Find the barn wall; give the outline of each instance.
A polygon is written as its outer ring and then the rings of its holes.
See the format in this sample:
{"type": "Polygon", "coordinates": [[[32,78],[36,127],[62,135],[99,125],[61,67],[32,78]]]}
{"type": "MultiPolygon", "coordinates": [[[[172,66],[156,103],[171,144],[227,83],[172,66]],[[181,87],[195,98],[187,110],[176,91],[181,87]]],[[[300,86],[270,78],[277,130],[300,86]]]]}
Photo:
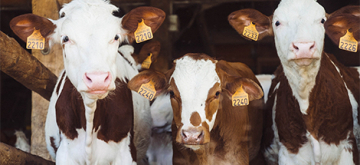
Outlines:
{"type": "MultiPolygon", "coordinates": [[[[249,41],[244,39],[231,27],[227,21],[227,16],[232,12],[244,8],[254,8],[262,12],[267,15],[271,15],[279,1],[275,0],[268,1],[264,0],[250,1],[229,1],[225,2],[205,0],[202,4],[200,0],[194,1],[173,1],[172,5],[170,1],[152,0],[113,0],[113,3],[117,5],[126,4],[121,8],[126,12],[135,7],[145,5],[150,5],[161,8],[168,14],[174,14],[178,15],[179,31],[170,33],[166,31],[168,25],[164,25],[155,34],[155,39],[162,42],[162,53],[160,58],[163,64],[169,62],[189,52],[201,52],[206,53],[218,59],[243,62],[248,65],[256,73],[272,73],[279,64],[274,45],[274,41],[271,37],[259,42],[249,41]]],[[[36,93],[32,93],[21,85],[15,82],[8,76],[1,73],[0,79],[1,91],[1,129],[6,128],[25,128],[29,125],[31,120],[32,142],[32,153],[41,156],[45,158],[49,158],[46,148],[44,137],[44,126],[48,105],[48,101],[44,99],[36,93]]],[[[58,11],[61,5],[71,0],[22,0],[21,5],[15,5],[6,7],[7,3],[12,1],[1,0],[1,30],[10,36],[16,38],[10,30],[8,24],[11,18],[24,13],[32,12],[38,15],[54,19],[58,19],[58,11]]],[[[44,55],[37,51],[32,51],[32,54],[37,58],[54,73],[58,75],[63,68],[62,56],[60,46],[56,44],[49,55],[44,55]]],[[[351,66],[360,65],[360,54],[348,52],[341,50],[326,37],[325,44],[325,51],[334,54],[338,60],[347,66],[351,66]]],[[[359,0],[318,0],[319,3],[324,6],[325,10],[330,13],[342,7],[350,4],[359,5],[359,0]]],[[[23,41],[19,41],[20,45],[25,45],[23,41]]],[[[172,67],[170,65],[164,68],[172,67]]]]}

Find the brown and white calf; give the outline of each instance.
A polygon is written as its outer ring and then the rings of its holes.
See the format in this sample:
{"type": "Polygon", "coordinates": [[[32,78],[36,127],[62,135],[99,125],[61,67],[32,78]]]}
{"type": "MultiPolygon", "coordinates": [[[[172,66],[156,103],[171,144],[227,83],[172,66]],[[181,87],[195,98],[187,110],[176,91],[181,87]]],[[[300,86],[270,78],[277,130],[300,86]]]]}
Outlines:
{"type": "Polygon", "coordinates": [[[217,61],[204,54],[191,54],[189,53],[174,61],[174,67],[165,74],[150,70],[141,72],[130,81],[128,85],[131,90],[138,91],[141,85],[153,81],[156,92],[156,96],[166,93],[170,94],[174,117],[172,126],[173,144],[173,164],[249,164],[249,160],[260,164],[264,163],[260,150],[260,144],[262,132],[262,123],[263,93],[258,81],[250,69],[245,65],[241,63],[231,63],[224,61],[217,61]],[[240,86],[248,94],[250,102],[249,106],[232,106],[232,96],[240,86]]]}
{"type": "Polygon", "coordinates": [[[253,9],[245,9],[234,12],[228,16],[231,25],[241,34],[245,26],[254,23],[259,33],[259,39],[269,35],[274,35],[277,52],[282,64],[277,70],[270,89],[265,116],[267,116],[264,138],[264,148],[265,156],[270,164],[295,165],[333,164],[344,165],[359,164],[359,156],[357,144],[359,137],[359,115],[358,117],[360,92],[359,69],[345,67],[336,60],[334,56],[323,51],[325,31],[332,38],[338,41],[348,30],[353,33],[356,40],[360,40],[360,18],[360,6],[345,7],[334,13],[327,16],[323,7],[313,0],[282,0],[272,16],[268,17],[253,9]]]}
{"type": "Polygon", "coordinates": [[[127,88],[127,81],[138,73],[136,66],[118,52],[119,45],[124,41],[134,41],[134,32],[137,28],[138,24],[142,20],[155,32],[162,23],[165,17],[165,13],[159,9],[151,7],[140,7],[134,9],[120,19],[112,15],[119,9],[107,1],[97,0],[75,0],[63,6],[60,12],[61,19],[52,20],[31,14],[22,15],[13,19],[10,24],[14,32],[24,41],[36,28],[46,38],[46,42],[50,47],[54,44],[58,43],[62,45],[65,70],[61,73],[50,101],[45,128],[47,147],[53,159],[57,159],[55,164],[135,164],[144,158],[149,141],[151,125],[151,118],[149,108],[149,101],[127,88]]]}

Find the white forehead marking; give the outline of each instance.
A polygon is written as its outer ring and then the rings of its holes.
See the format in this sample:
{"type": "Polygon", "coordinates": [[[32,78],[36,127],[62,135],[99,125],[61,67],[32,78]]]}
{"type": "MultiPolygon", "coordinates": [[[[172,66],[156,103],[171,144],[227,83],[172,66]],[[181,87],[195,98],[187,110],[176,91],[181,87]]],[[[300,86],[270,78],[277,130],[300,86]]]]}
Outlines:
{"type": "MultiPolygon", "coordinates": [[[[69,36],[70,40],[74,40],[78,45],[80,44],[89,45],[89,43],[99,43],[99,41],[104,42],[104,44],[108,43],[112,39],[119,33],[124,34],[124,32],[121,28],[121,19],[112,15],[113,10],[114,11],[119,9],[107,1],[95,0],[75,0],[70,3],[63,6],[65,7],[59,11],[60,15],[65,12],[65,17],[59,19],[58,21],[61,21],[61,25],[57,27],[59,27],[59,35],[65,35],[69,36]]],[[[123,40],[124,36],[120,38],[123,40]]]]}
{"type": "Polygon", "coordinates": [[[202,60],[196,60],[188,56],[184,56],[184,57],[176,61],[175,69],[172,75],[172,77],[175,81],[177,87],[179,91],[182,103],[182,110],[181,119],[183,124],[183,129],[185,129],[189,126],[193,126],[190,122],[190,117],[193,112],[198,112],[201,118],[202,122],[206,120],[209,126],[209,132],[214,124],[215,117],[212,118],[213,121],[208,121],[205,114],[205,102],[207,98],[209,90],[213,87],[215,83],[220,83],[220,80],[217,74],[216,69],[216,64],[209,60],[200,59],[202,60]]]}
{"type": "MultiPolygon", "coordinates": [[[[277,8],[274,13],[273,20],[273,27],[275,36],[279,34],[280,40],[282,40],[281,44],[287,48],[290,41],[291,42],[314,41],[319,42],[324,39],[324,28],[322,23],[321,25],[321,19],[325,18],[325,11],[323,7],[314,0],[282,0],[277,8]],[[278,21],[282,24],[278,27],[275,26],[276,21],[278,21]],[[287,41],[289,43],[283,43],[287,41]]],[[[318,47],[322,47],[324,45],[317,45],[318,47]]]]}

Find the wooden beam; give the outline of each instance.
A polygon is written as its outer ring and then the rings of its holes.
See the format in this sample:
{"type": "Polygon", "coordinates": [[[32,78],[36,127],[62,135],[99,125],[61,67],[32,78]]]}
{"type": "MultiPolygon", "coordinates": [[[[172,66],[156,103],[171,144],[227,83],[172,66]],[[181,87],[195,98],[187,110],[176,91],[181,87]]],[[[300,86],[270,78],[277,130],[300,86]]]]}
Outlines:
{"type": "MultiPolygon", "coordinates": [[[[44,129],[47,113],[49,102],[33,91],[32,96],[32,105],[31,126],[32,130],[31,143],[31,153],[42,157],[46,159],[51,159],[46,147],[45,136],[45,129],[44,129]]],[[[43,55],[40,51],[36,50],[32,50],[32,55],[45,65],[51,72],[58,76],[58,75],[64,67],[63,64],[63,59],[61,46],[59,44],[55,44],[52,48],[51,52],[47,55],[43,55]]],[[[64,3],[70,2],[70,0],[32,0],[32,10],[34,14],[44,17],[49,18],[56,20],[59,16],[58,12],[64,3]]]]}
{"type": "Polygon", "coordinates": [[[57,76],[48,69],[40,62],[34,57],[19,45],[16,40],[7,36],[7,35],[0,31],[0,47],[3,49],[0,49],[0,70],[13,78],[22,84],[29,89],[41,95],[44,99],[50,100],[51,95],[54,88],[57,80],[57,76]]]}
{"type": "Polygon", "coordinates": [[[0,142],[0,164],[3,165],[21,165],[25,164],[38,165],[55,165],[55,163],[51,161],[46,160],[38,156],[33,155],[29,153],[22,151],[16,148],[0,142]]]}

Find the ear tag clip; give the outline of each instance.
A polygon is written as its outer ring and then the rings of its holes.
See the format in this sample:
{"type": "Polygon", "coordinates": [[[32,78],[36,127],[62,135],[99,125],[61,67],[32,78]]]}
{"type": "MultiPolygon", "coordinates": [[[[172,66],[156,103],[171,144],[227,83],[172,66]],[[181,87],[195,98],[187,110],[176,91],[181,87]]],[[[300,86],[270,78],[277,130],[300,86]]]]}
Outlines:
{"type": "Polygon", "coordinates": [[[357,48],[358,44],[357,40],[353,37],[353,33],[352,33],[347,30],[346,34],[340,38],[339,44],[339,48],[347,51],[353,52],[357,52],[357,48]]]}
{"type": "Polygon", "coordinates": [[[256,31],[255,23],[251,22],[253,23],[249,23],[251,24],[245,27],[244,26],[243,34],[241,35],[245,36],[245,37],[255,41],[259,40],[258,39],[259,34],[257,30],[256,31]]]}
{"type": "Polygon", "coordinates": [[[136,43],[140,43],[151,39],[153,38],[153,34],[151,28],[145,24],[143,18],[142,20],[139,24],[138,22],[138,27],[136,31],[134,32],[136,43]]]}
{"type": "Polygon", "coordinates": [[[41,35],[40,30],[36,30],[35,27],[33,33],[29,36],[27,37],[27,41],[26,48],[29,49],[36,49],[43,50],[45,46],[45,38],[41,35]]]}
{"type": "Polygon", "coordinates": [[[152,57],[152,53],[150,53],[150,54],[143,62],[141,66],[143,69],[149,69],[152,62],[151,57],[152,57]]]}
{"type": "Polygon", "coordinates": [[[139,94],[147,99],[151,101],[154,99],[156,92],[154,85],[154,83],[150,80],[148,83],[144,84],[142,84],[138,91],[139,94]]]}
{"type": "Polygon", "coordinates": [[[232,96],[232,106],[245,106],[249,104],[248,94],[243,90],[242,86],[241,85],[232,96]]]}

